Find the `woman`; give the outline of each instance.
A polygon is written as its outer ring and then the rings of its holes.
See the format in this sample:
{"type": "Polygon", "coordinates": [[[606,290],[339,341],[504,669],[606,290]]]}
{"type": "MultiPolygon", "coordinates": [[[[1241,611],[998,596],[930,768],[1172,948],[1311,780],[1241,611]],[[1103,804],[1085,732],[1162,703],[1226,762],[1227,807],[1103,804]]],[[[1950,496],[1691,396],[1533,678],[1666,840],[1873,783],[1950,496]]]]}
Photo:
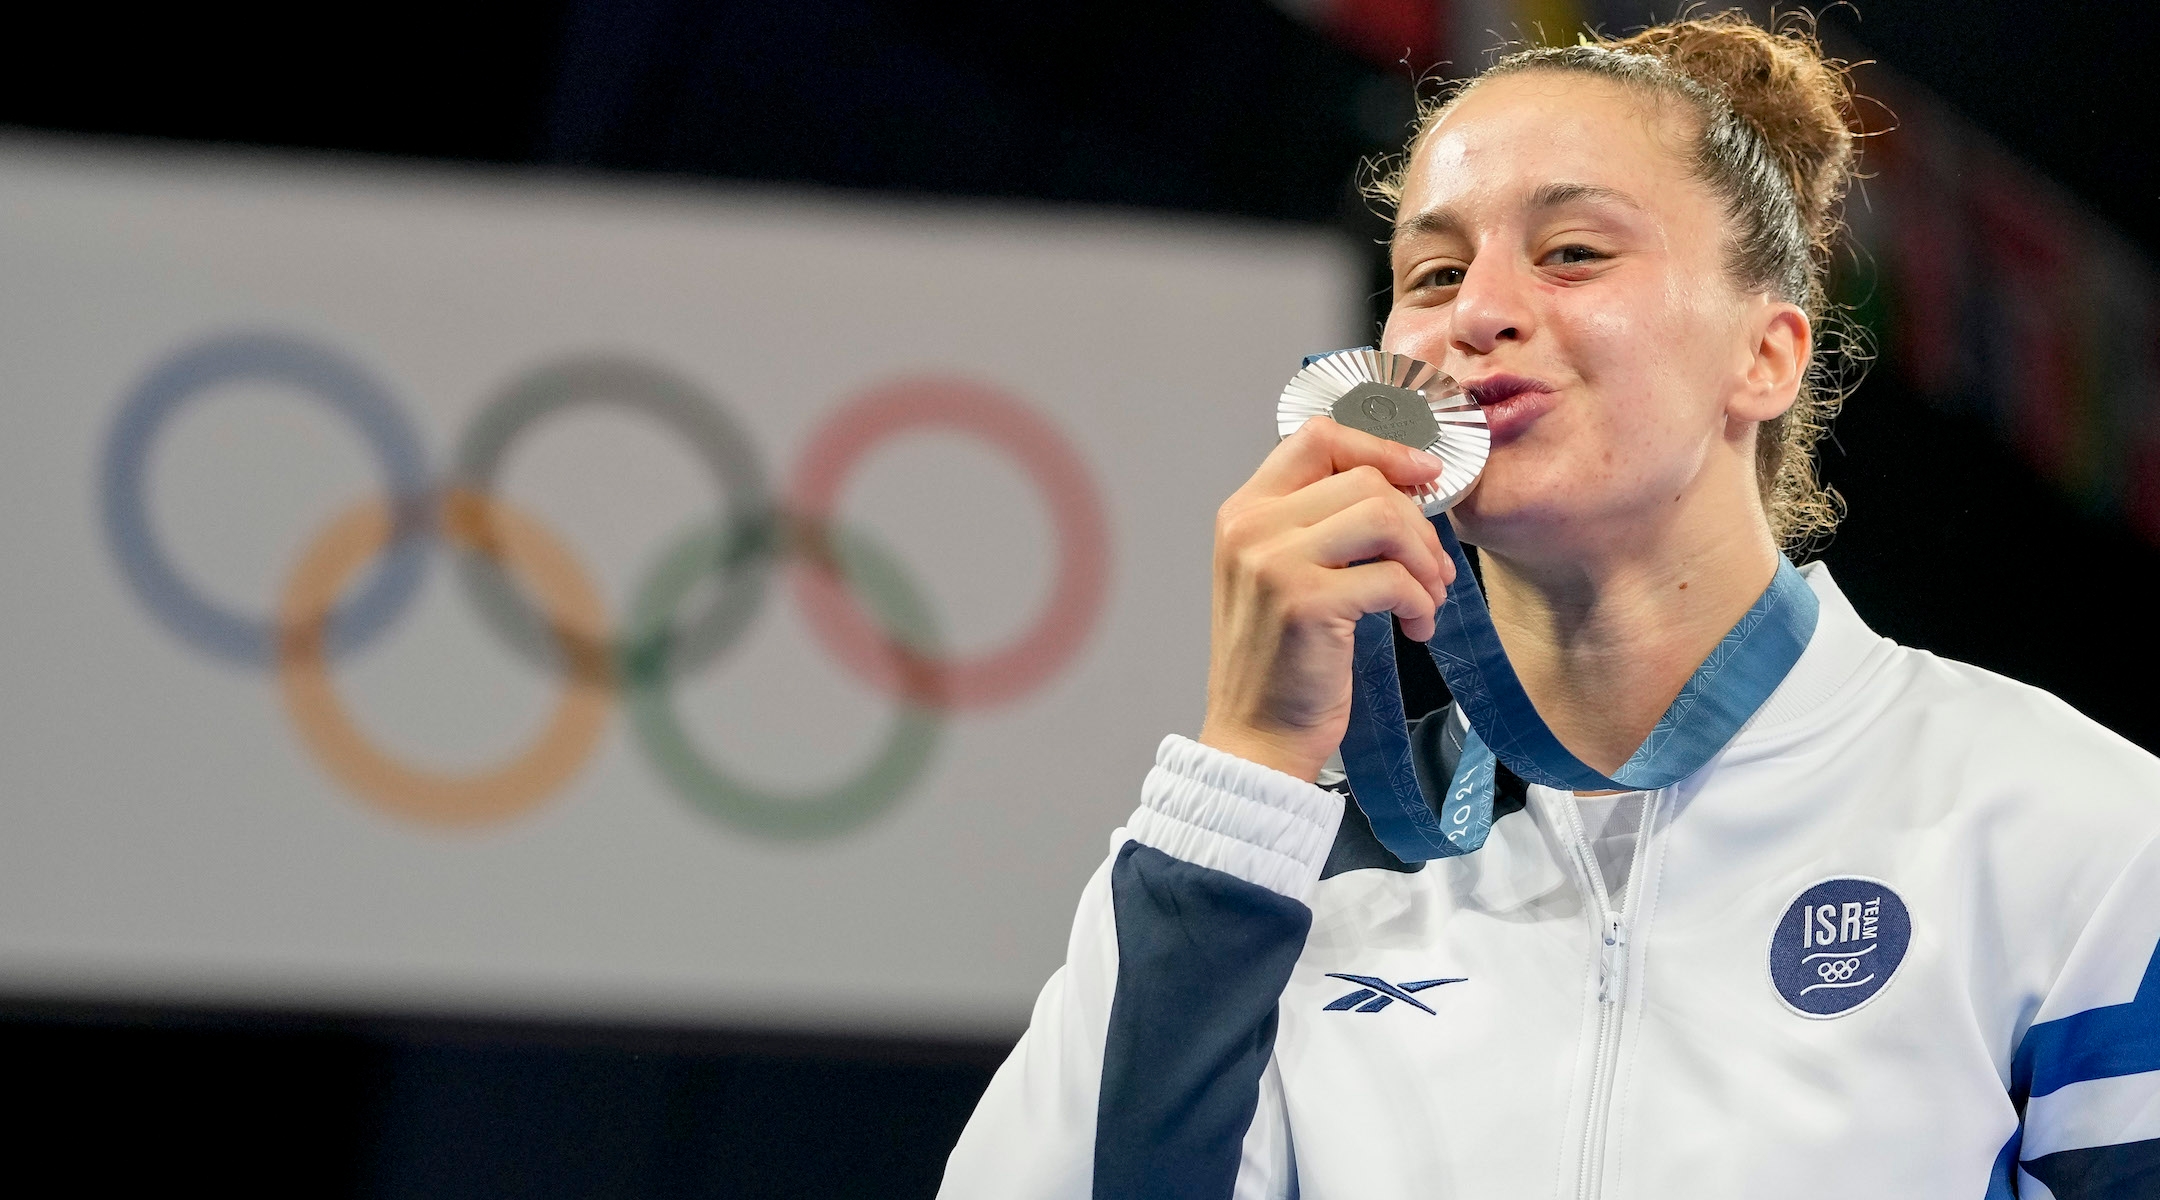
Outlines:
{"type": "MultiPolygon", "coordinates": [[[[1083,895],[1068,955],[952,1156],[946,1196],[1984,1196],[2160,1196],[2160,763],[2037,691],[1873,636],[1819,563],[1796,573],[1780,553],[1830,526],[1810,456],[1829,405],[1823,275],[1852,158],[1844,82],[1808,39],[1725,17],[1506,59],[1422,119],[1405,164],[1380,190],[1395,204],[1393,304],[1381,348],[1426,360],[1463,383],[1489,416],[1493,455],[1452,524],[1477,549],[1491,621],[1546,752],[1502,727],[1506,697],[1467,694],[1417,727],[1418,804],[1461,793],[1480,742],[1497,814],[1483,847],[1454,857],[1396,853],[1373,833],[1386,798],[1318,786],[1351,721],[1354,631],[1364,613],[1390,613],[1418,640],[1478,603],[1443,531],[1401,493],[1436,476],[1424,455],[1319,418],[1283,442],[1218,516],[1209,708],[1198,739],[1166,738],[1135,813],[1083,895]],[[1662,776],[1644,766],[1690,738],[1702,753],[1662,776]],[[1783,621],[1790,652],[1764,651],[1755,629],[1783,621]]],[[[2017,598],[1990,564],[1976,564],[1972,586],[2003,588],[2007,633],[2017,598]]]]}

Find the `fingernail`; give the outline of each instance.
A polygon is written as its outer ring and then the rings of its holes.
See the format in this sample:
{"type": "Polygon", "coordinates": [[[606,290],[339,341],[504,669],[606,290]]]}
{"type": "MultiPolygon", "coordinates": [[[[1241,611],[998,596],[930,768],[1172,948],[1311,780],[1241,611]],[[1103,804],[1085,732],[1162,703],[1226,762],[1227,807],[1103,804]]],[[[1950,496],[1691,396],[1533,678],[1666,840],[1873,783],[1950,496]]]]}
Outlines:
{"type": "Polygon", "coordinates": [[[1445,464],[1440,457],[1427,451],[1418,449],[1410,449],[1410,455],[1415,463],[1427,469],[1436,473],[1444,470],[1445,464]]]}

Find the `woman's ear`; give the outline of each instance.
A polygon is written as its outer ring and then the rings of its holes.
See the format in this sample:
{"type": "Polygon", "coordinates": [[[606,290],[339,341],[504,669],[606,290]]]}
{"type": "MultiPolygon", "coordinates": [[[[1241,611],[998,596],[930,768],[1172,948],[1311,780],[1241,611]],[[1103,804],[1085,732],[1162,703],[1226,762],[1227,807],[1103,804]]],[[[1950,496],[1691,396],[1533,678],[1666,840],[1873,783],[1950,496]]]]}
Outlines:
{"type": "Polygon", "coordinates": [[[1795,402],[1810,360],[1812,330],[1806,314],[1797,306],[1765,297],[1753,323],[1754,346],[1741,386],[1733,398],[1729,416],[1742,421],[1757,422],[1772,420],[1786,411],[1795,402]]]}

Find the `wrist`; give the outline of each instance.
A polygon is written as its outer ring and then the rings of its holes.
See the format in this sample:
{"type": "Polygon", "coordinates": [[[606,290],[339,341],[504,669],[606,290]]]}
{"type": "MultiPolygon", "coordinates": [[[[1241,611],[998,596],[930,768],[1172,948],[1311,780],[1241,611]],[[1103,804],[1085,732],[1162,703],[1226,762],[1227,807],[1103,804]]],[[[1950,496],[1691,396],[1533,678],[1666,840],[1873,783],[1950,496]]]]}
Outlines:
{"type": "Polygon", "coordinates": [[[1321,749],[1317,753],[1301,739],[1286,738],[1256,729],[1204,722],[1196,741],[1205,746],[1310,783],[1315,782],[1333,749],[1321,749]]]}

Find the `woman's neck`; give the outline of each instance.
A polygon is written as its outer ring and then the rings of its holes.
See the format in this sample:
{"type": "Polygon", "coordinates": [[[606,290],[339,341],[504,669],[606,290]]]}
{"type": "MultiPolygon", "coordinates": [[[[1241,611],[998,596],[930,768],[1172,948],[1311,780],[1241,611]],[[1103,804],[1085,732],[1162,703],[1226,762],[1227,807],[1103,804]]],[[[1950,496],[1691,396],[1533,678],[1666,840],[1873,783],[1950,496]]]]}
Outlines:
{"type": "Polygon", "coordinates": [[[1533,563],[1488,550],[1481,552],[1482,581],[1500,639],[1533,704],[1562,743],[1588,765],[1609,775],[1627,761],[1715,645],[1759,598],[1774,574],[1778,553],[1765,527],[1716,522],[1721,528],[1642,539],[1588,562],[1533,563]]]}

